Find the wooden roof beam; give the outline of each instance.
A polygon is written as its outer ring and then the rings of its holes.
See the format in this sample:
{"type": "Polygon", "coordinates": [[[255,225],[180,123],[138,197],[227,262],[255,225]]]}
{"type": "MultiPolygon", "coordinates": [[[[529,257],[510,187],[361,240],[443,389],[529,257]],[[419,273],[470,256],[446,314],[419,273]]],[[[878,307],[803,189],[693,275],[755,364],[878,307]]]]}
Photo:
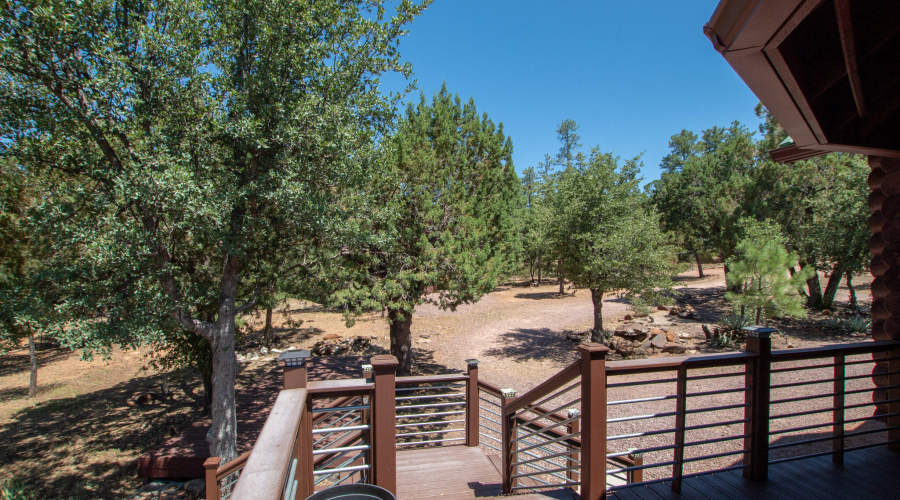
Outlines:
{"type": "Polygon", "coordinates": [[[856,50],[855,42],[849,4],[849,0],[834,0],[836,14],[839,31],[840,39],[851,90],[856,106],[858,114],[861,118],[866,115],[866,105],[862,89],[859,67],[858,54],[856,50]]]}

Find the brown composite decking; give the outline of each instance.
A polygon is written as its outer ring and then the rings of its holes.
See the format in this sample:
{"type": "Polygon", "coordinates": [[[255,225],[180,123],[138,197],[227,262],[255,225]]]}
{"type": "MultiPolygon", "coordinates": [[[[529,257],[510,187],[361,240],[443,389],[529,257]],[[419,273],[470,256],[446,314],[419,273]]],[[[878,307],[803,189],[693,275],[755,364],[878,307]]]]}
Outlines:
{"type": "MultiPolygon", "coordinates": [[[[843,466],[834,464],[829,456],[809,458],[769,466],[769,482],[757,483],[743,478],[739,470],[696,476],[684,479],[681,494],[673,492],[668,482],[627,488],[608,493],[608,498],[626,500],[663,500],[668,499],[703,500],[731,499],[748,500],[763,499],[782,500],[807,499],[900,499],[900,453],[888,451],[884,446],[845,453],[843,466]]],[[[500,498],[501,476],[493,463],[476,448],[456,446],[404,451],[397,452],[398,500],[459,500],[491,498],[500,498]]],[[[524,494],[514,497],[532,499],[551,498],[570,500],[579,498],[571,490],[564,489],[549,492],[524,494]]]]}

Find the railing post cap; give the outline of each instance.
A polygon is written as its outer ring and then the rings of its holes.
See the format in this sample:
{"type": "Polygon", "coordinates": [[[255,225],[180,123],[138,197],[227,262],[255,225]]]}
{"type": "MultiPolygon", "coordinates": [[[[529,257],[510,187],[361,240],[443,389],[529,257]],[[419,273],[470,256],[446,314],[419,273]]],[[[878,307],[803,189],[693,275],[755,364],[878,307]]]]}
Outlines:
{"type": "Polygon", "coordinates": [[[284,361],[285,367],[302,367],[308,358],[310,358],[311,354],[309,350],[301,349],[295,349],[282,352],[279,356],[279,360],[284,361]]]}
{"type": "Polygon", "coordinates": [[[580,410],[572,408],[573,409],[568,409],[568,418],[574,418],[579,417],[581,413],[580,410]]]}
{"type": "Polygon", "coordinates": [[[399,363],[396,357],[392,355],[376,355],[371,358],[371,364],[375,372],[381,374],[395,371],[399,364],[399,363]]]}
{"type": "Polygon", "coordinates": [[[478,366],[480,360],[476,359],[472,358],[473,359],[466,359],[465,362],[467,363],[468,367],[473,368],[478,366]]]}
{"type": "Polygon", "coordinates": [[[597,343],[585,343],[578,346],[578,350],[584,354],[589,354],[592,359],[597,359],[605,356],[609,352],[609,348],[603,344],[597,343]]]}
{"type": "Polygon", "coordinates": [[[748,326],[741,329],[747,332],[747,335],[751,337],[764,338],[769,338],[772,333],[776,333],[778,330],[773,328],[756,325],[752,326],[748,326]]]}
{"type": "Polygon", "coordinates": [[[363,364],[362,363],[361,368],[364,373],[369,373],[373,372],[373,368],[374,369],[372,364],[363,364]]]}
{"type": "Polygon", "coordinates": [[[517,393],[518,392],[514,389],[510,388],[504,388],[506,389],[501,389],[501,393],[502,397],[508,399],[515,398],[517,393]]]}

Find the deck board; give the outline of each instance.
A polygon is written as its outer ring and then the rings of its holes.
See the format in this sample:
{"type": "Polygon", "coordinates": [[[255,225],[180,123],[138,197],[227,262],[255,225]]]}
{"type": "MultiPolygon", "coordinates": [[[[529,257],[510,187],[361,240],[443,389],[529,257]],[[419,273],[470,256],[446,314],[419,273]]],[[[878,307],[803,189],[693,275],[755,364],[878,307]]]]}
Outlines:
{"type": "MultiPolygon", "coordinates": [[[[619,500],[667,500],[672,499],[703,500],[734,499],[739,500],[762,499],[775,500],[820,499],[900,498],[900,453],[892,452],[882,447],[845,453],[843,466],[833,463],[830,456],[819,457],[772,465],[769,469],[769,481],[758,483],[743,478],[741,470],[713,473],[684,479],[681,494],[672,491],[669,482],[635,486],[610,492],[607,498],[619,500]]],[[[477,449],[458,446],[398,451],[398,500],[459,500],[500,498],[501,479],[497,457],[492,461],[477,449]]],[[[563,500],[574,500],[579,497],[570,488],[552,491],[515,495],[516,500],[534,500],[552,498],[563,500]]]]}

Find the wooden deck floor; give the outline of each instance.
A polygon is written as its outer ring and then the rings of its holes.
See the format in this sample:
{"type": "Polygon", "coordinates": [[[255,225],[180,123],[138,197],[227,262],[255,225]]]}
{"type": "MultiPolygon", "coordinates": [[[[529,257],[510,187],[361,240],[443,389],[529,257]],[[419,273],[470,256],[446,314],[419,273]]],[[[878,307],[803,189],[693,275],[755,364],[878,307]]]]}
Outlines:
{"type": "MultiPolygon", "coordinates": [[[[740,470],[686,478],[680,495],[672,491],[668,482],[623,489],[610,493],[609,498],[625,500],[660,500],[677,498],[688,500],[736,499],[743,500],[768,499],[776,500],[813,499],[879,499],[900,498],[900,454],[880,447],[845,453],[844,466],[835,465],[828,456],[794,461],[770,466],[768,483],[756,483],[742,478],[740,470]]],[[[501,477],[497,468],[478,449],[458,446],[402,451],[397,454],[398,500],[434,499],[439,500],[456,500],[500,497],[501,477]]],[[[579,498],[570,489],[518,495],[515,498],[532,499],[552,498],[567,500],[579,498]]]]}

